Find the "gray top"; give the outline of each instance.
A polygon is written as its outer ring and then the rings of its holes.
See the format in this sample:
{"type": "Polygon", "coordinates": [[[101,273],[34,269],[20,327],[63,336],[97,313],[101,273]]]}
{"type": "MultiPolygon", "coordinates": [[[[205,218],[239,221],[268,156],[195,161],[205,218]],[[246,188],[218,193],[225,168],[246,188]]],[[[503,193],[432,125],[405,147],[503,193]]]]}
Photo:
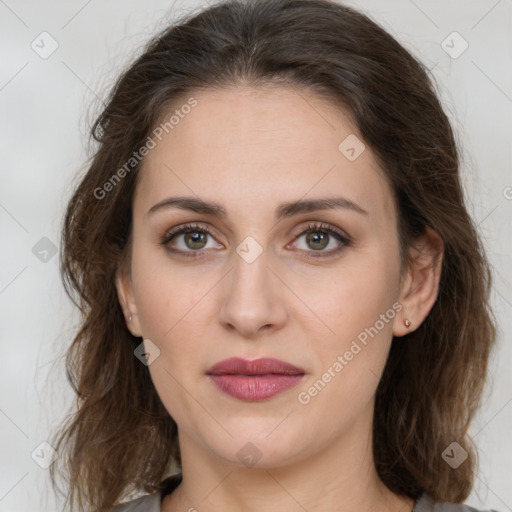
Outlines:
{"type": "MultiPolygon", "coordinates": [[[[109,509],[105,509],[99,512],[161,512],[161,504],[163,497],[163,492],[144,496],[121,505],[109,509]]],[[[429,495],[423,494],[414,507],[412,512],[498,512],[494,510],[487,511],[479,510],[464,504],[435,503],[429,495]]]]}

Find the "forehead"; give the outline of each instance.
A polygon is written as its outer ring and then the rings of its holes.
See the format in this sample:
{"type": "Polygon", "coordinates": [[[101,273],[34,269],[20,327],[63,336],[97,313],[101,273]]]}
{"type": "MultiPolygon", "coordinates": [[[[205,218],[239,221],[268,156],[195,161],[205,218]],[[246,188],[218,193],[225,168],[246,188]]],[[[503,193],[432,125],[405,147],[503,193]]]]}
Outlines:
{"type": "Polygon", "coordinates": [[[252,87],[238,86],[221,89],[197,90],[175,102],[173,107],[163,118],[164,123],[192,97],[197,103],[193,108],[184,108],[180,115],[174,115],[174,124],[169,124],[144,160],[136,191],[135,204],[146,209],[169,195],[194,195],[226,205],[229,213],[230,207],[241,212],[243,208],[261,212],[270,205],[306,197],[323,197],[341,194],[373,211],[375,215],[394,215],[394,205],[390,188],[369,147],[363,147],[362,138],[346,113],[335,103],[306,90],[279,86],[252,87]]]}

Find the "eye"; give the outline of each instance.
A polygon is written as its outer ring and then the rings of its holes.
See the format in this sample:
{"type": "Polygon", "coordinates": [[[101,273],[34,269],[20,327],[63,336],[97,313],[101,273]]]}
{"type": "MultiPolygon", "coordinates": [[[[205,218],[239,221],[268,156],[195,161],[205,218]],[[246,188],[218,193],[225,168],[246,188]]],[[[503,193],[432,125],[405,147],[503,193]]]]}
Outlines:
{"type": "Polygon", "coordinates": [[[210,232],[206,227],[202,227],[196,224],[189,224],[175,228],[174,228],[165,234],[161,242],[170,252],[183,254],[188,257],[196,257],[195,253],[196,253],[204,249],[212,248],[212,246],[208,247],[207,243],[208,236],[213,238],[210,232]],[[174,241],[173,244],[178,246],[176,249],[169,246],[170,241],[174,241]]]}
{"type": "Polygon", "coordinates": [[[306,230],[302,231],[295,239],[296,241],[305,236],[305,249],[301,249],[309,253],[318,253],[316,254],[308,254],[307,257],[326,257],[336,255],[346,247],[350,245],[351,240],[348,236],[338,229],[322,223],[311,223],[306,230]],[[325,249],[331,245],[335,247],[327,251],[325,249]]]}
{"type": "MultiPolygon", "coordinates": [[[[299,248],[309,257],[327,257],[336,255],[352,242],[350,238],[340,230],[326,224],[320,223],[311,223],[306,230],[304,230],[295,237],[294,242],[305,236],[306,248],[299,248]],[[334,243],[334,247],[327,251],[325,249],[334,243]]],[[[195,224],[187,224],[173,228],[164,235],[161,242],[170,252],[192,258],[199,257],[203,249],[222,248],[221,244],[217,245],[213,243],[208,247],[208,238],[214,238],[208,228],[195,224]]]]}

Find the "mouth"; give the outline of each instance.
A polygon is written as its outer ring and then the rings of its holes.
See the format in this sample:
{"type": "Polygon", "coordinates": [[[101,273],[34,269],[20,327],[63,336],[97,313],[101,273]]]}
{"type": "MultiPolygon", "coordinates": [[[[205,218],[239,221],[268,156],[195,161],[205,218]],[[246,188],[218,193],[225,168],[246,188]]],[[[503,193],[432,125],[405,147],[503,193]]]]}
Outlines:
{"type": "Polygon", "coordinates": [[[306,374],[303,369],[281,360],[270,358],[262,358],[251,361],[239,358],[231,358],[222,361],[211,367],[206,373],[219,390],[232,397],[244,401],[259,401],[268,399],[297,385],[306,374]]]}

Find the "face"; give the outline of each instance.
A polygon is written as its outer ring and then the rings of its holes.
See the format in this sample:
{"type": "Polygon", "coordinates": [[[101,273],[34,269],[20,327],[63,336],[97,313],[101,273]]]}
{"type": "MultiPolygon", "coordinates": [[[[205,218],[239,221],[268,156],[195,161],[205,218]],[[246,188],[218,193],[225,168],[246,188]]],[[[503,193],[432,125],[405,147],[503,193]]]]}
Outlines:
{"type": "Polygon", "coordinates": [[[179,427],[180,444],[241,466],[247,455],[257,457],[260,467],[275,467],[304,459],[355,436],[366,436],[371,430],[374,397],[394,333],[399,335],[403,319],[396,209],[390,189],[369,148],[362,149],[361,137],[340,108],[311,93],[285,88],[236,87],[192,93],[197,103],[146,156],[133,202],[133,242],[130,269],[115,282],[122,305],[131,311],[130,331],[143,338],[150,354],[156,346],[160,353],[148,367],[160,399],[179,427]],[[274,358],[297,368],[290,375],[280,365],[235,367],[210,376],[211,367],[231,357],[251,361],[262,358],[274,358]],[[167,201],[186,197],[195,200],[195,210],[167,201]],[[333,199],[332,209],[300,202],[333,199]],[[217,204],[224,213],[199,207],[200,201],[217,204]]]}

